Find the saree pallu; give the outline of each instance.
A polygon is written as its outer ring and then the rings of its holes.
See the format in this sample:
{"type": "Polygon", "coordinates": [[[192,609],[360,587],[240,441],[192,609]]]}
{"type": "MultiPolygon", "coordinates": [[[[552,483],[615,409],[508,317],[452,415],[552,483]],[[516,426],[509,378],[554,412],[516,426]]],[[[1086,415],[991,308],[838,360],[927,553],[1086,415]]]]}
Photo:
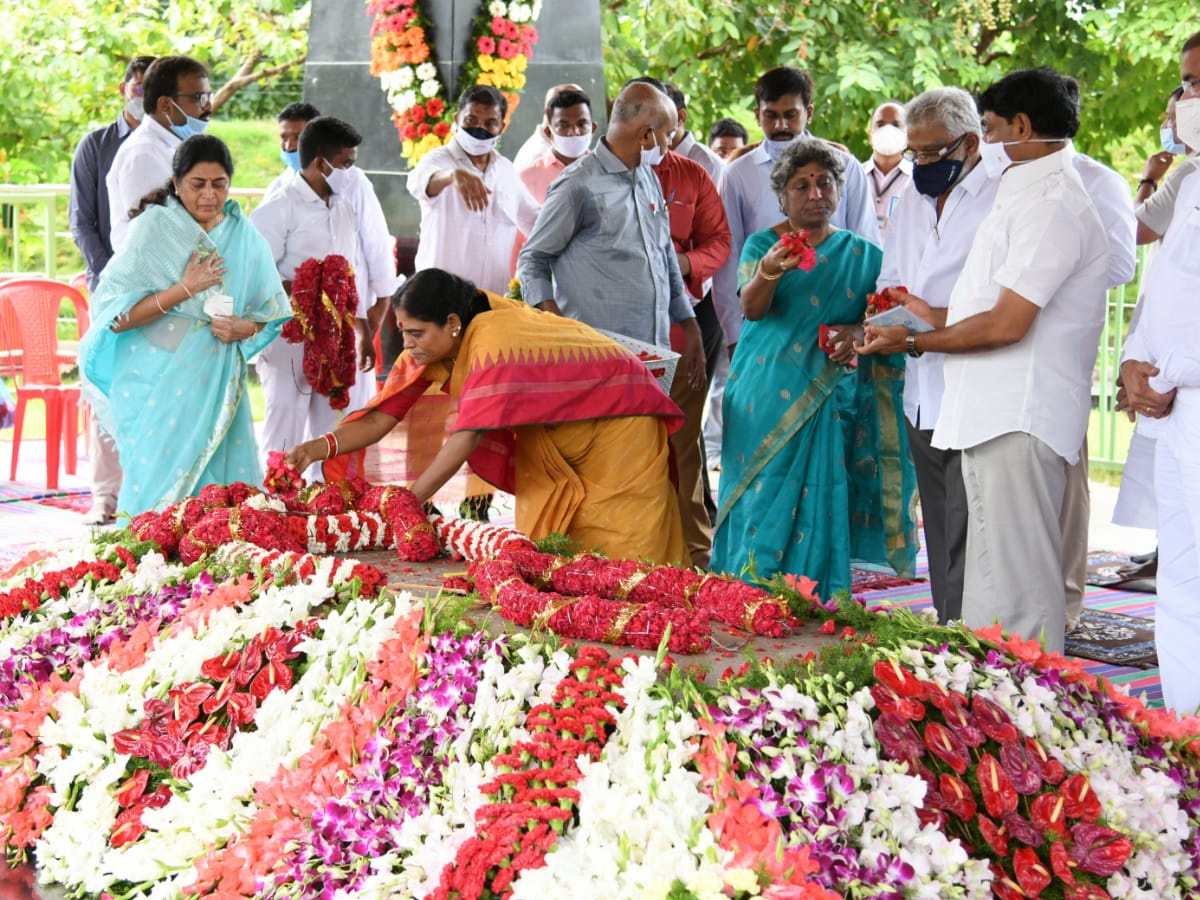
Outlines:
{"type": "Polygon", "coordinates": [[[283,321],[292,315],[267,243],[243,216],[237,202],[227,201],[224,220],[206,234],[177,199],[170,198],[165,206],[152,206],[133,221],[126,244],[106,267],[93,299],[93,323],[80,345],[80,364],[86,392],[103,427],[116,441],[124,476],[118,502],[119,510],[132,514],[163,507],[210,484],[242,480],[256,485],[262,476],[246,387],[247,361],[279,335],[283,321]],[[112,323],[145,297],[178,283],[193,252],[221,254],[227,272],[221,285],[181,303],[147,325],[117,334],[109,330],[112,323]],[[235,315],[266,325],[260,333],[242,342],[222,343],[212,334],[210,317],[203,310],[205,297],[218,291],[232,296],[235,315]]]}
{"type": "MultiPolygon", "coordinates": [[[[818,345],[819,325],[860,322],[880,269],[881,253],[876,246],[846,231],[837,231],[817,247],[818,265],[809,272],[790,270],[778,281],[770,311],[763,319],[746,323],[732,363],[723,406],[725,426],[717,524],[711,568],[745,577],[768,577],[780,572],[813,577],[823,598],[851,587],[850,559],[889,566],[899,573],[914,571],[917,542],[915,514],[915,475],[903,422],[903,356],[860,357],[857,371],[834,365],[818,345]]],[[[779,237],[772,229],[751,235],[744,247],[739,275],[741,285],[753,277],[755,265],[779,237]]]]}
{"type": "MultiPolygon", "coordinates": [[[[685,557],[677,500],[669,474],[669,433],[681,426],[683,415],[637,358],[583,323],[535,310],[526,304],[487,294],[491,310],[476,315],[467,328],[452,372],[442,364],[425,367],[415,364],[408,353],[401,353],[383,390],[356,418],[373,408],[402,420],[432,384],[443,386],[458,403],[453,429],[485,431],[482,442],[468,460],[475,471],[490,483],[517,496],[516,527],[536,539],[557,531],[566,533],[586,549],[595,549],[614,557],[651,558],[658,562],[681,562],[685,557]]],[[[326,478],[337,479],[362,470],[355,454],[347,454],[325,463],[326,478]]]]}

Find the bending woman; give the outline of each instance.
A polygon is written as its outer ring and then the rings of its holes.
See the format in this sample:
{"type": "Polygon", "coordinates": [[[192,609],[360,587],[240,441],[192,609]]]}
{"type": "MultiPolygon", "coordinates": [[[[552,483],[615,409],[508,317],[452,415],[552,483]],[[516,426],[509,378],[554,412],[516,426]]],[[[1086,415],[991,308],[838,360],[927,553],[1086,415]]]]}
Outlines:
{"type": "Polygon", "coordinates": [[[233,167],[228,149],[216,136],[196,135],[179,144],[173,159],[173,178],[166,190],[145,199],[123,246],[106,267],[93,299],[93,324],[80,344],[80,364],[88,397],[104,430],[114,437],[124,474],[117,507],[130,515],[167,506],[208,484],[259,483],[262,477],[247,392],[247,361],[278,335],[283,321],[292,315],[267,244],[228,196],[233,167]]]}
{"type": "Polygon", "coordinates": [[[380,440],[395,427],[430,384],[439,385],[459,402],[454,432],[411,488],[421,501],[427,501],[467,460],[486,481],[516,495],[516,527],[536,539],[554,532],[566,533],[584,549],[597,549],[613,558],[646,558],[661,563],[682,563],[686,558],[675,490],[670,479],[668,433],[682,425],[682,413],[659,387],[640,360],[588,326],[476,289],[472,283],[440,269],[425,269],[409,279],[391,300],[406,346],[380,394],[331,433],[291,449],[288,459],[301,472],[309,463],[342,454],[324,466],[328,479],[345,478],[356,466],[352,453],[380,440]]]}
{"type": "Polygon", "coordinates": [[[802,138],[785,150],[770,174],[785,219],[773,228],[752,234],[744,245],[739,270],[740,299],[747,320],[732,361],[723,404],[724,440],[712,569],[764,577],[783,572],[817,579],[822,598],[851,587],[850,559],[890,565],[896,572],[913,572],[917,542],[914,512],[915,475],[903,423],[904,355],[861,359],[856,371],[845,365],[854,359],[853,342],[880,269],[882,252],[874,244],[829,223],[839,201],[845,166],[823,141],[802,138]],[[804,272],[781,239],[785,233],[806,230],[816,255],[816,267],[804,272]],[[832,357],[818,346],[822,324],[838,332],[832,357]]]}

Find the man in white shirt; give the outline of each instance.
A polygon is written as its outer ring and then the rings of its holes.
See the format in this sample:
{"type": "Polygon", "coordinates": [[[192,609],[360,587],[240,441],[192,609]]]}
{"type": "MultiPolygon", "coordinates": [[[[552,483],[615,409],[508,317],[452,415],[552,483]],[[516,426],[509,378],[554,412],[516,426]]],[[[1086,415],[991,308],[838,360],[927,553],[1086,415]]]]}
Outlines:
{"type": "MultiPolygon", "coordinates": [[[[302,168],[271,198],[264,200],[251,216],[251,221],[268,242],[286,290],[290,293],[295,272],[303,262],[336,254],[345,257],[354,269],[358,301],[356,323],[359,370],[349,409],[359,408],[374,392],[374,351],[368,318],[373,308],[385,306],[397,284],[386,226],[377,199],[371,213],[377,220],[373,229],[360,229],[360,215],[354,204],[356,178],[352,172],[362,137],[352,126],[332,117],[313,118],[301,133],[298,146],[302,168]]],[[[255,364],[264,388],[266,412],[262,438],[263,451],[285,450],[333,429],[339,417],[327,398],[314,392],[303,372],[303,344],[290,344],[280,336],[263,350],[255,364]]],[[[319,467],[314,466],[306,477],[320,480],[319,467]]]]}
{"type": "Polygon", "coordinates": [[[901,197],[911,182],[912,163],[904,157],[903,152],[907,145],[904,107],[892,100],[881,105],[873,112],[868,130],[873,155],[861,164],[868,177],[881,238],[886,240],[888,221],[901,197]]]}
{"type": "Polygon", "coordinates": [[[280,156],[285,167],[268,186],[263,197],[263,202],[271,198],[296,176],[300,168],[298,144],[300,134],[308,123],[321,114],[313,104],[302,102],[288,104],[277,116],[280,141],[280,156]]]}
{"type": "MultiPolygon", "coordinates": [[[[924,92],[907,105],[907,142],[912,163],[913,183],[897,203],[885,243],[879,289],[903,286],[934,308],[946,309],[980,224],[991,210],[1000,183],[979,164],[980,124],[974,98],[959,87],[941,87],[924,92]]],[[[942,624],[961,617],[968,511],[960,464],[961,450],[935,448],[932,441],[944,393],[944,353],[928,352],[906,361],[904,399],[909,444],[916,468],[934,607],[942,624]]]]}
{"type": "MultiPolygon", "coordinates": [[[[505,126],[508,102],[496,88],[488,85],[471,85],[460,95],[451,142],[426,154],[407,178],[407,187],[421,208],[420,238],[415,259],[415,271],[438,267],[473,282],[477,287],[501,295],[506,294],[513,269],[513,251],[519,233],[531,234],[540,208],[510,162],[494,149],[505,126]]],[[[420,429],[409,428],[406,461],[410,475],[423,471],[442,445],[447,409],[442,405],[440,415],[433,412],[434,401],[427,401],[431,421],[420,429]]],[[[486,519],[492,489],[472,474],[468,479],[466,501],[459,511],[486,519]]]]}
{"type": "MultiPolygon", "coordinates": [[[[786,147],[800,137],[810,136],[807,127],[812,117],[814,86],[809,73],[782,65],[767,71],[756,82],[754,91],[756,104],[755,117],[765,136],[761,144],[727,165],[718,187],[725,209],[732,240],[729,259],[713,279],[713,300],[729,349],[735,345],[740,335],[742,314],[737,292],[737,269],[745,240],[753,233],[774,226],[779,220],[779,202],[769,183],[770,171],[786,147]]],[[[848,229],[877,244],[881,243],[869,186],[862,168],[850,154],[834,145],[845,164],[846,179],[841,201],[830,220],[834,226],[848,229]]]]}
{"type": "MultiPolygon", "coordinates": [[[[1154,477],[1159,549],[1155,622],[1156,645],[1166,706],[1191,714],[1200,706],[1200,662],[1195,649],[1200,638],[1200,453],[1200,352],[1196,336],[1200,326],[1200,312],[1195,300],[1200,274],[1200,172],[1192,172],[1180,182],[1174,211],[1161,248],[1142,285],[1144,296],[1139,321],[1126,340],[1120,372],[1124,390],[1119,407],[1139,414],[1138,432],[1155,440],[1154,477]]],[[[1181,66],[1183,92],[1177,102],[1175,128],[1180,142],[1192,147],[1200,147],[1200,35],[1198,31],[1184,43],[1181,66]]]]}
{"type": "Polygon", "coordinates": [[[425,155],[408,177],[407,187],[421,209],[421,233],[414,269],[441,268],[475,283],[478,288],[504,295],[511,277],[512,253],[518,232],[531,233],[540,208],[515,171],[514,165],[494,149],[504,127],[508,104],[500,92],[489,85],[474,85],[460,95],[455,122],[456,129],[450,143],[425,155]]]}
{"type": "Polygon", "coordinates": [[[212,92],[206,69],[196,60],[181,56],[159,57],[146,71],[142,87],[145,116],[141,125],[120,148],[106,177],[106,185],[110,200],[111,231],[110,239],[114,252],[121,247],[129,226],[131,211],[136,209],[147,194],[165,187],[172,177],[171,163],[176,148],[186,137],[204,132],[212,113],[212,92]]]}
{"type": "Polygon", "coordinates": [[[980,226],[945,313],[913,298],[906,304],[939,328],[915,335],[903,327],[867,328],[863,352],[945,352],[945,391],[932,445],[959,451],[968,507],[968,532],[962,618],[971,627],[984,627],[996,620],[1007,630],[1027,638],[1043,638],[1049,651],[1063,651],[1065,631],[1061,515],[1069,465],[1078,460],[1090,410],[1091,378],[1103,321],[1108,250],[1104,227],[1065,150],[1078,125],[1078,109],[1066,79],[1049,69],[1016,70],[989,87],[978,101],[983,123],[982,164],[1002,177],[994,207],[980,226]]]}

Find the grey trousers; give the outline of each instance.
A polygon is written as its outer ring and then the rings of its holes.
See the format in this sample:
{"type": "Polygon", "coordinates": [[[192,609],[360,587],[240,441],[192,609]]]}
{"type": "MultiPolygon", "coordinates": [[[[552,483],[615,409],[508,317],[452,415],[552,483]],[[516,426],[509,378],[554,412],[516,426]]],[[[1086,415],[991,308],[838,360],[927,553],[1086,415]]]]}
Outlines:
{"type": "Polygon", "coordinates": [[[961,618],[964,570],[965,566],[968,524],[968,508],[960,461],[961,451],[937,449],[931,445],[933,430],[923,430],[906,421],[909,443],[915,466],[928,559],[933,603],[941,624],[961,618]]]}
{"type": "Polygon", "coordinates": [[[118,452],[113,438],[100,428],[93,413],[88,419],[91,466],[91,487],[93,508],[102,509],[107,515],[117,512],[117,502],[123,478],[118,452]]]}
{"type": "Polygon", "coordinates": [[[1077,624],[1083,610],[1088,560],[1088,535],[1090,512],[1090,489],[1088,477],[1088,449],[1086,435],[1078,463],[1069,466],[1060,522],[1063,547],[1063,577],[1065,588],[1065,605],[1066,627],[1068,633],[1077,624]]]}
{"type": "Polygon", "coordinates": [[[966,567],[963,598],[963,619],[969,627],[987,627],[997,620],[1005,630],[1026,638],[1043,638],[1048,651],[1061,652],[1064,647],[1065,613],[1062,542],[1060,519],[1066,487],[1068,463],[1040,440],[1025,432],[1012,432],[962,451],[961,464],[969,511],[966,567]]]}

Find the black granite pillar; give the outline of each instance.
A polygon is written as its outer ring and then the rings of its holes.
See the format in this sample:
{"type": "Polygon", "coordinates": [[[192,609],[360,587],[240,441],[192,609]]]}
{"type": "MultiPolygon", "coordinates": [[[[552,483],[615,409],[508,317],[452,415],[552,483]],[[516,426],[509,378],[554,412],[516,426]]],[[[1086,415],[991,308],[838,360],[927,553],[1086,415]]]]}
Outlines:
{"type": "MultiPolygon", "coordinates": [[[[362,0],[313,0],[303,98],[323,112],[347,120],[364,134],[364,143],[359,149],[359,164],[373,181],[394,235],[415,238],[420,212],[404,187],[407,165],[400,153],[400,142],[380,82],[369,73],[371,19],[362,0]]],[[[604,130],[605,102],[600,33],[601,22],[599,0],[545,0],[539,20],[534,24],[540,34],[527,71],[527,85],[499,149],[511,158],[539,122],[545,91],[555,83],[572,82],[582,85],[594,101],[594,114],[604,130]]],[[[468,48],[472,20],[481,7],[479,0],[418,0],[434,25],[433,46],[451,105],[465,86],[457,83],[457,75],[468,48]]]]}

